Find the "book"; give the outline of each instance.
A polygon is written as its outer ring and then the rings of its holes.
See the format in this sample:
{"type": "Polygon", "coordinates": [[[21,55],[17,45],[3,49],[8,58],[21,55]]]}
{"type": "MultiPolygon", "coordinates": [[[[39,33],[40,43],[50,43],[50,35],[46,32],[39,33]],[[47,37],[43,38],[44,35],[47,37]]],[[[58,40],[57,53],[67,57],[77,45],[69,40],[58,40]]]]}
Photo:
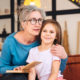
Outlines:
{"type": "Polygon", "coordinates": [[[7,70],[6,73],[29,73],[30,68],[32,68],[36,66],[42,62],[35,61],[33,62],[32,62],[24,66],[22,70],[7,70]]]}

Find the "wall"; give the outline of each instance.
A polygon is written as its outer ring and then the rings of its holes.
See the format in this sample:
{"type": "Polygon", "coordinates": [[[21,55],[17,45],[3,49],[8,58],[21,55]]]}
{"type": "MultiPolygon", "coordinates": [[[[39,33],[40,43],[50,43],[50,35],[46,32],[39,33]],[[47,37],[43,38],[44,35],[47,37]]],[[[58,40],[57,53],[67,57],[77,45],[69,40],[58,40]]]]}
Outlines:
{"type": "MultiPolygon", "coordinates": [[[[65,20],[67,23],[67,27],[68,35],[69,45],[70,53],[73,55],[78,53],[76,53],[77,43],[77,36],[78,26],[78,22],[80,22],[80,14],[72,14],[68,15],[61,15],[57,16],[57,20],[58,20],[62,27],[63,32],[64,30],[65,24],[65,20]]],[[[68,0],[56,0],[57,2],[57,10],[62,10],[75,9],[79,9],[79,7],[75,5],[68,0]]],[[[80,38],[79,40],[79,55],[80,53],[80,38]]],[[[80,28],[80,25],[79,26],[80,28]]],[[[79,36],[80,36],[80,35],[79,34],[79,36]]]]}
{"type": "MultiPolygon", "coordinates": [[[[60,24],[62,28],[62,31],[64,31],[65,27],[65,20],[67,22],[67,26],[68,36],[69,46],[70,54],[73,55],[77,54],[76,52],[78,51],[76,51],[77,45],[77,33],[78,29],[77,31],[78,27],[78,22],[80,22],[80,14],[70,14],[66,15],[59,15],[57,16],[57,20],[60,24]]],[[[79,9],[79,7],[75,5],[68,0],[56,0],[56,4],[57,6],[56,7],[57,11],[60,10],[66,10],[75,9],[79,9]]],[[[42,8],[46,11],[50,11],[53,9],[51,8],[52,4],[51,1],[53,0],[44,0],[44,3],[43,0],[41,0],[42,4],[42,8]]],[[[80,54],[80,46],[79,47],[79,53],[78,54],[80,54]]],[[[51,18],[51,16],[50,16],[46,18],[51,18]]],[[[80,41],[79,40],[79,45],[80,45],[80,41]]]]}
{"type": "MultiPolygon", "coordinates": [[[[64,31],[65,25],[65,20],[67,23],[67,29],[68,33],[69,47],[71,55],[77,54],[76,53],[77,39],[77,35],[78,23],[80,20],[80,14],[74,14],[70,15],[58,15],[57,17],[57,21],[61,24],[62,28],[62,31],[64,31]]],[[[73,9],[77,9],[79,8],[68,0],[56,0],[57,10],[64,10],[73,9]]],[[[11,23],[10,25],[10,19],[4,20],[6,19],[0,19],[0,33],[2,33],[2,30],[5,26],[8,33],[10,33],[11,28],[10,27],[11,23]]],[[[52,0],[44,0],[44,3],[43,0],[41,0],[41,4],[42,6],[41,7],[46,11],[51,11],[52,9],[52,0]]],[[[10,7],[8,6],[10,6],[9,2],[11,1],[9,0],[0,0],[0,15],[5,13],[3,13],[5,11],[3,11],[5,8],[10,9],[10,7]],[[2,9],[2,12],[1,11],[2,9]]],[[[17,21],[16,8],[15,11],[15,31],[17,31],[17,21]]],[[[47,16],[49,17],[45,17],[48,18],[53,18],[51,16],[47,16]]],[[[17,0],[15,0],[15,4],[17,4],[17,1],[16,3],[17,0]]],[[[80,53],[80,47],[79,48],[79,55],[80,53]]],[[[14,7],[17,8],[17,6],[14,7]]],[[[78,44],[80,45],[80,43],[78,44]]]]}

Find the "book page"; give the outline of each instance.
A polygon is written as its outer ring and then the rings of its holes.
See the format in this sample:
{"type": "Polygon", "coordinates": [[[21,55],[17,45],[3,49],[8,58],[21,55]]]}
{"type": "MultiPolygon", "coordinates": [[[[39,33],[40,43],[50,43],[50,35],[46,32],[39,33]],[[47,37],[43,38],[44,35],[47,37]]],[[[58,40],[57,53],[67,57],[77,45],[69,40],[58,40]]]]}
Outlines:
{"type": "Polygon", "coordinates": [[[6,73],[29,73],[30,68],[34,67],[41,63],[42,62],[35,61],[33,62],[28,64],[24,66],[22,70],[7,70],[6,73]]]}

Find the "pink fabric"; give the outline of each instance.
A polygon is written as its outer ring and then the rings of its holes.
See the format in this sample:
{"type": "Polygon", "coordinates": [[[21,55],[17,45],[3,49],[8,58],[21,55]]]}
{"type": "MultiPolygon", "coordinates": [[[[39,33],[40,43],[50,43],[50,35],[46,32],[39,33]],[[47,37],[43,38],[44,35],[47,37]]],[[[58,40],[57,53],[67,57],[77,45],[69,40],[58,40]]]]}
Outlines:
{"type": "Polygon", "coordinates": [[[57,80],[64,80],[63,77],[58,77],[57,80]]]}
{"type": "MultiPolygon", "coordinates": [[[[47,74],[47,75],[40,77],[39,80],[48,80],[50,75],[51,74],[47,74]]],[[[64,76],[60,76],[59,78],[58,76],[56,80],[64,80],[63,77],[64,76]]]]}

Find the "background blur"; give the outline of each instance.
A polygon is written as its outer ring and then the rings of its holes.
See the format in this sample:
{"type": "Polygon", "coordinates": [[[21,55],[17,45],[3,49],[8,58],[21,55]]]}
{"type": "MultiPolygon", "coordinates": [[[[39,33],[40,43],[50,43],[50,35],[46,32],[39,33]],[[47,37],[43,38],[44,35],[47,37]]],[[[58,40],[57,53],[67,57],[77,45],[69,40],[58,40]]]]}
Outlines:
{"type": "MultiPolygon", "coordinates": [[[[80,54],[80,0],[76,0],[76,3],[75,0],[70,1],[72,0],[41,0],[41,8],[43,8],[46,12],[46,19],[51,18],[57,20],[60,24],[62,28],[63,34],[62,33],[63,37],[63,45],[65,48],[68,54],[69,55],[73,55],[80,54]]],[[[19,30],[19,24],[18,20],[17,11],[18,7],[25,1],[23,0],[0,0],[0,43],[2,44],[4,41],[6,36],[8,36],[10,34],[19,30]]]]}

